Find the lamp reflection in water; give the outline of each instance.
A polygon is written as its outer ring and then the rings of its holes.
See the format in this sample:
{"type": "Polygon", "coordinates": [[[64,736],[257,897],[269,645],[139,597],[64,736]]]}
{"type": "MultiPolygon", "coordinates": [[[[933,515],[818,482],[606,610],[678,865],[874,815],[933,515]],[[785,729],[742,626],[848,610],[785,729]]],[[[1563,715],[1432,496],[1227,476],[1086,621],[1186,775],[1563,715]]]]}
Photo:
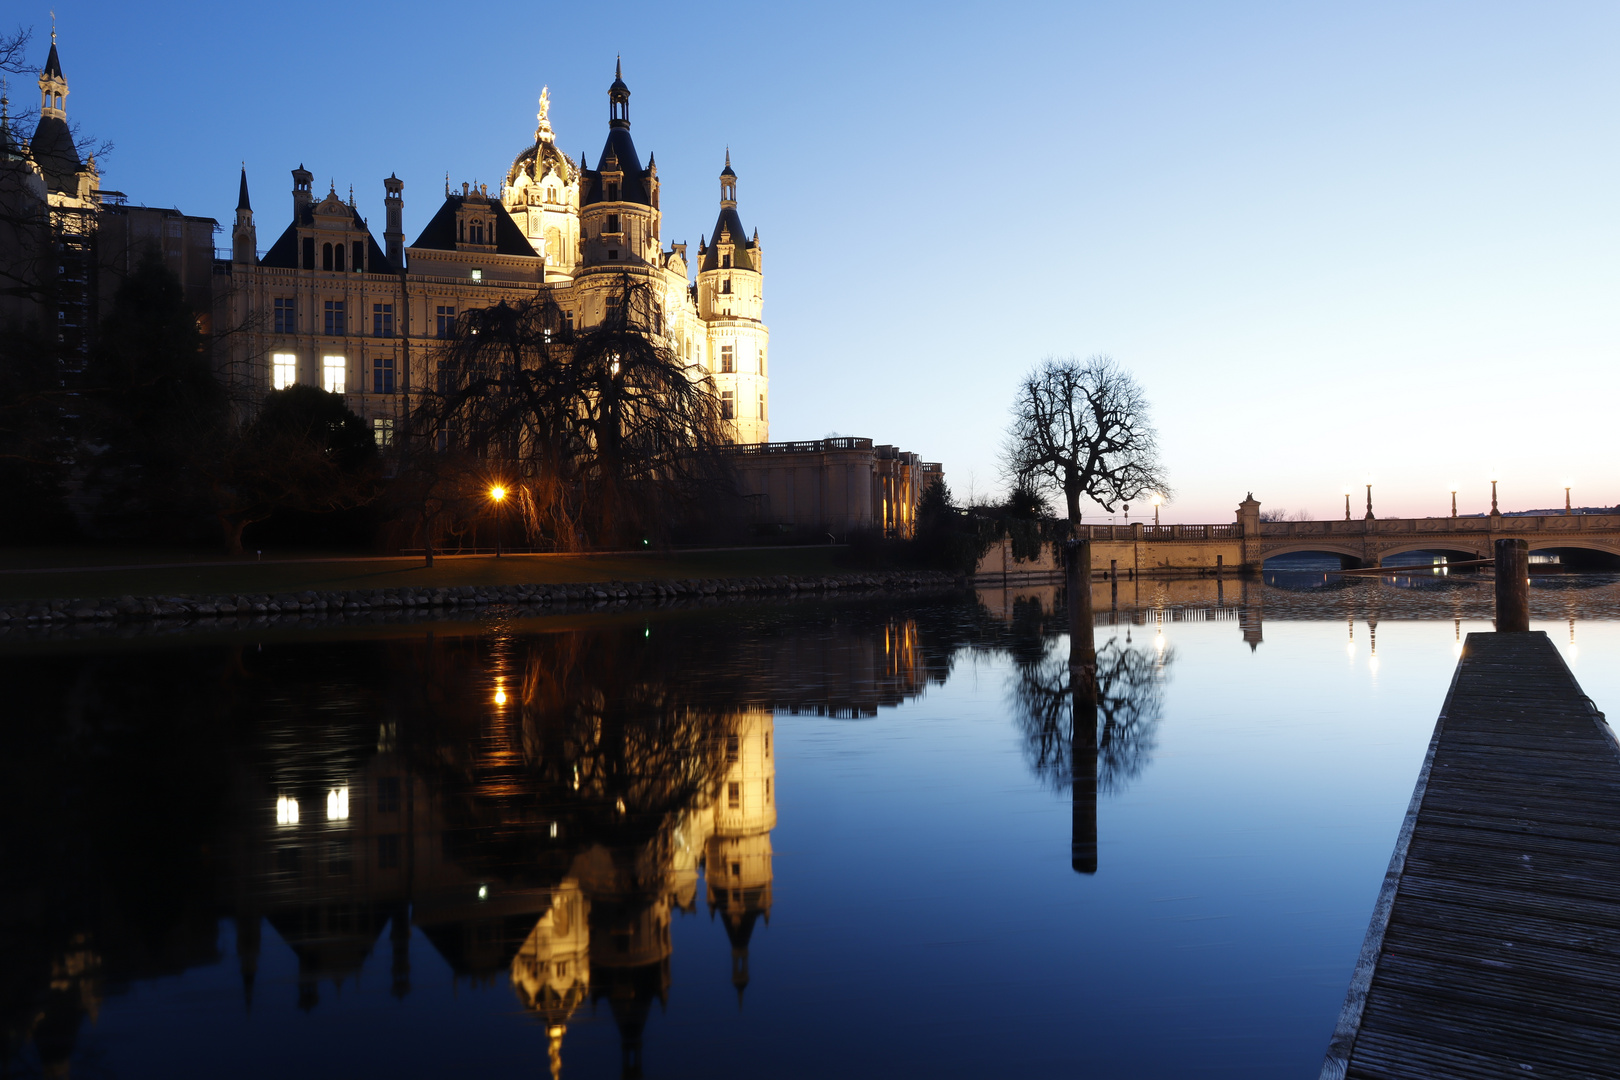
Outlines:
{"type": "Polygon", "coordinates": [[[1356,650],[1354,635],[1354,618],[1347,618],[1348,637],[1346,647],[1347,657],[1353,660],[1356,650]]]}
{"type": "Polygon", "coordinates": [[[1460,658],[1463,651],[1463,644],[1460,634],[1460,619],[1454,619],[1454,644],[1453,649],[1454,657],[1460,658]]]}
{"type": "Polygon", "coordinates": [[[1570,662],[1573,663],[1577,657],[1578,653],[1575,637],[1575,619],[1572,615],[1568,620],[1569,630],[1569,641],[1567,653],[1570,662]]]}
{"type": "Polygon", "coordinates": [[[1374,676],[1379,671],[1380,662],[1377,654],[1376,637],[1376,621],[1369,620],[1369,645],[1370,651],[1369,670],[1374,676]]]}

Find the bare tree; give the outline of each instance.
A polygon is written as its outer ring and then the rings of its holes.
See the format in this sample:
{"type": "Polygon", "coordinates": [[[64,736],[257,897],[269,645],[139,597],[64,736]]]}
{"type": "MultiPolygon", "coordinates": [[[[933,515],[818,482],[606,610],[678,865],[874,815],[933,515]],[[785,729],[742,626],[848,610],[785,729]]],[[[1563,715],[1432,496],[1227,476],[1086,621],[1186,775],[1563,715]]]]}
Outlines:
{"type": "Polygon", "coordinates": [[[1013,417],[1003,454],[1003,470],[1016,486],[1062,494],[1071,525],[1081,520],[1080,499],[1087,498],[1111,513],[1115,507],[1153,491],[1168,500],[1171,494],[1158,453],[1157,441],[1144,391],[1129,372],[1105,355],[1085,359],[1047,359],[1023,380],[1012,408],[1013,417]]]}

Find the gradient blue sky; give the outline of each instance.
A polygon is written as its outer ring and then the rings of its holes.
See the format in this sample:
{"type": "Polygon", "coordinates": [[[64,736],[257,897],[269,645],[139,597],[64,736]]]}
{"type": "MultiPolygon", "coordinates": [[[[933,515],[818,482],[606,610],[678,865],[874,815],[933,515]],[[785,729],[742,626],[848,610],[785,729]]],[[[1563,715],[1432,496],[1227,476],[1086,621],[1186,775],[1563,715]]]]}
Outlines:
{"type": "MultiPolygon", "coordinates": [[[[1579,505],[1620,503],[1615,444],[1617,94],[1620,7],[1610,3],[1260,3],[679,5],[627,3],[615,28],[591,5],[137,5],[60,1],[56,7],[71,119],[115,145],[103,181],[138,201],[230,221],[239,160],[247,160],[263,247],[287,224],[294,165],[355,194],[381,237],[383,176],[404,178],[408,237],[438,208],[444,177],[495,184],[532,133],[538,90],[549,83],[559,143],[572,155],[600,152],[614,55],[622,53],[638,148],[659,157],[666,239],[696,241],[714,224],[722,153],[732,147],[744,225],[759,228],[766,255],[766,317],[772,331],[772,438],[865,434],[944,462],[957,495],[1001,490],[996,457],[1016,380],[1042,356],[1107,352],[1134,371],[1150,393],[1177,496],[1165,520],[1225,521],[1248,489],[1267,506],[1342,515],[1344,485],[1373,477],[1378,514],[1445,513],[1453,481],[1464,513],[1488,507],[1490,471],[1500,470],[1504,509],[1557,505],[1569,477],[1579,505]]],[[[49,47],[48,5],[9,14],[36,29],[36,63],[49,47]]],[[[34,87],[12,83],[13,99],[32,102],[34,87]]]]}

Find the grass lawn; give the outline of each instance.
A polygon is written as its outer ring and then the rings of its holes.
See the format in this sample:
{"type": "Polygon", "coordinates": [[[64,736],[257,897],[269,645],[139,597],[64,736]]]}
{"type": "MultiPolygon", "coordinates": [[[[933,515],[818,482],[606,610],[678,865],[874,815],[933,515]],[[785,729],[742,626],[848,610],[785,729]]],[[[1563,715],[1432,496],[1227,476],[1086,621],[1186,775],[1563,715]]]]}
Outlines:
{"type": "Polygon", "coordinates": [[[420,557],[320,557],[260,562],[200,556],[196,553],[121,549],[61,549],[54,558],[40,548],[0,551],[0,599],[77,598],[166,595],[291,592],[313,590],[644,580],[835,573],[842,571],[842,547],[754,548],[673,553],[578,555],[437,556],[430,571],[420,557]]]}

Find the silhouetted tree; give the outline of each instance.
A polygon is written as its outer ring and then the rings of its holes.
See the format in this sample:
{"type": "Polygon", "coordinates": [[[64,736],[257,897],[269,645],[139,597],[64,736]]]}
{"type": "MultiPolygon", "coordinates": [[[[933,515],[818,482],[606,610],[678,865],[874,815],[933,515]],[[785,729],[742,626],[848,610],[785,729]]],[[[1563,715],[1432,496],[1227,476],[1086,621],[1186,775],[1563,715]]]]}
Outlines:
{"type": "Polygon", "coordinates": [[[324,513],[366,505],[379,495],[379,457],[374,438],[361,418],[348,408],[342,396],[306,384],[268,393],[254,419],[231,434],[218,461],[208,468],[217,519],[230,553],[241,554],[244,528],[282,511],[324,513]]]}
{"type": "Polygon", "coordinates": [[[588,330],[572,334],[553,301],[539,298],[465,312],[435,358],[435,384],[424,391],[406,436],[421,444],[461,448],[483,461],[491,474],[504,474],[532,509],[531,536],[564,550],[586,543],[613,544],[667,533],[673,524],[729,491],[724,460],[716,451],[729,440],[712,380],[663,345],[660,311],[649,287],[624,278],[609,304],[606,321],[588,330]]]}
{"type": "Polygon", "coordinates": [[[128,539],[175,538],[193,533],[209,516],[209,480],[203,466],[217,459],[230,424],[229,401],[210,364],[196,320],[177,277],[151,254],[123,281],[99,330],[84,375],[83,409],[89,450],[87,487],[94,499],[94,511],[101,533],[128,539]]]}
{"type": "Polygon", "coordinates": [[[1085,497],[1112,513],[1114,507],[1152,491],[1170,497],[1145,394],[1130,373],[1107,356],[1094,356],[1082,362],[1072,359],[1045,361],[1023,379],[1012,407],[1013,418],[1003,453],[1004,470],[1018,487],[1061,493],[1071,525],[1081,520],[1080,500],[1085,497]]]}

